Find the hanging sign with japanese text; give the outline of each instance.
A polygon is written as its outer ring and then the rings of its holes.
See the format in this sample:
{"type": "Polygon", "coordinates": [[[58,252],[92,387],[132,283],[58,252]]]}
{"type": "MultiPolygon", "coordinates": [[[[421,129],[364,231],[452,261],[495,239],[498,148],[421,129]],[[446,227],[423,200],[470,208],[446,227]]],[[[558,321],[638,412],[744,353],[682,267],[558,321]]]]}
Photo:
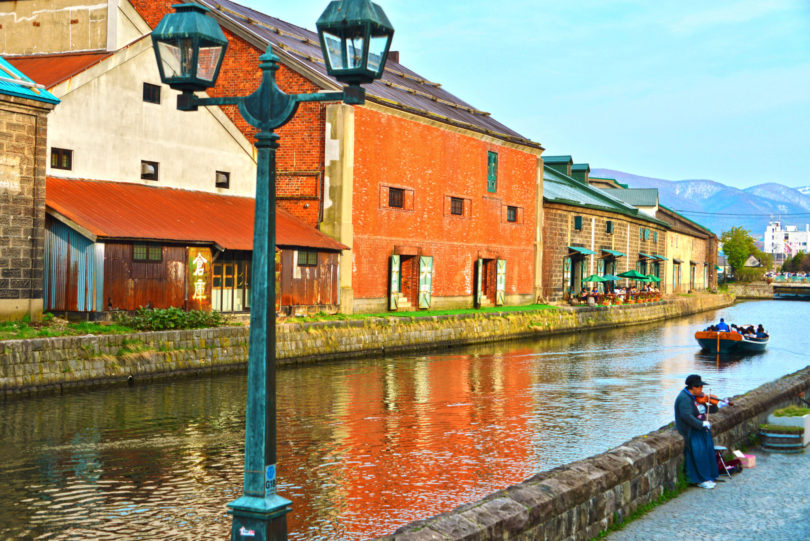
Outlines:
{"type": "Polygon", "coordinates": [[[212,256],[210,248],[188,247],[187,309],[210,311],[211,307],[212,281],[212,256]]]}

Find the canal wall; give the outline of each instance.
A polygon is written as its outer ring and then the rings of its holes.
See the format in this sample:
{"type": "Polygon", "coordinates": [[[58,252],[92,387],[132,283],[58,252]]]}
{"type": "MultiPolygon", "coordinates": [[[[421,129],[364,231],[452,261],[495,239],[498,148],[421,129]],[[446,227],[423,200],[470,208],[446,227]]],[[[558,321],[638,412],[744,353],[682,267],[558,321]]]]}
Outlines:
{"type": "Polygon", "coordinates": [[[750,283],[733,283],[729,284],[729,292],[740,299],[773,299],[774,295],[773,285],[765,282],[752,282],[750,283]]]}
{"type": "MultiPolygon", "coordinates": [[[[524,312],[474,313],[442,316],[374,318],[354,320],[279,324],[277,331],[277,358],[279,364],[302,363],[431,350],[448,347],[639,324],[680,317],[730,305],[734,299],[731,295],[705,295],[680,296],[662,302],[604,307],[563,307],[524,312]]],[[[204,374],[243,368],[248,360],[248,327],[225,327],[212,329],[134,333],[125,335],[104,335],[0,341],[0,394],[6,396],[44,392],[59,392],[71,387],[142,381],[191,374],[204,374]]]]}
{"type": "MultiPolygon", "coordinates": [[[[611,526],[624,520],[640,507],[655,501],[667,490],[675,489],[682,468],[684,445],[682,437],[669,425],[658,430],[635,438],[607,452],[533,476],[523,482],[441,515],[412,523],[381,539],[387,541],[466,540],[591,540],[611,526]]],[[[757,434],[759,424],[766,422],[768,413],[778,408],[797,403],[797,394],[810,389],[810,367],[734,398],[735,404],[710,415],[715,444],[732,449],[751,444],[751,436],[757,434]]]]}

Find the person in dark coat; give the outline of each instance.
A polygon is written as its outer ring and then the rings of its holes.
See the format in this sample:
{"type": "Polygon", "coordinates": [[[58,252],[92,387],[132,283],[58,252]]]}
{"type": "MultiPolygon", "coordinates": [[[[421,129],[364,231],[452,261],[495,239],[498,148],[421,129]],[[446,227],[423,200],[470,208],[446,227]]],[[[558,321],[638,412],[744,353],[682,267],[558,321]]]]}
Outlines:
{"type": "Polygon", "coordinates": [[[674,405],[676,429],[684,437],[685,447],[686,474],[688,482],[703,488],[709,489],[714,488],[718,472],[712,436],[710,430],[710,423],[706,420],[702,420],[695,397],[701,393],[704,383],[699,375],[693,374],[687,377],[685,381],[686,387],[679,392],[674,405]]]}

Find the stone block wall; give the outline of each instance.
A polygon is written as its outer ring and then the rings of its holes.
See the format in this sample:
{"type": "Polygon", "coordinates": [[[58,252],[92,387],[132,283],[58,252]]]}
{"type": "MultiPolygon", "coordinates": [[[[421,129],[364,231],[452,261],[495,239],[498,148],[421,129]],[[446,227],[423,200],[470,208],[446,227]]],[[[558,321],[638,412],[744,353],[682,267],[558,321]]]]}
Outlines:
{"type": "Polygon", "coordinates": [[[765,282],[753,282],[751,283],[737,283],[729,284],[729,291],[737,297],[742,298],[767,299],[772,299],[774,295],[773,285],[765,282]]]}
{"type": "MultiPolygon", "coordinates": [[[[726,306],[733,302],[733,297],[721,295],[704,295],[657,303],[603,307],[564,308],[527,312],[514,312],[406,318],[382,318],[341,321],[279,324],[277,332],[277,357],[279,365],[382,355],[393,351],[402,352],[424,351],[445,347],[580,331],[587,328],[606,328],[674,318],[726,306]]],[[[186,374],[199,374],[243,368],[247,360],[249,329],[244,326],[211,329],[3,341],[0,345],[0,393],[7,396],[40,392],[58,392],[68,387],[147,380],[186,374]]]]}
{"type": "MultiPolygon", "coordinates": [[[[633,439],[607,452],[535,475],[516,485],[432,518],[412,523],[381,539],[388,541],[455,540],[586,540],[594,538],[614,524],[622,521],[640,507],[654,501],[666,491],[676,486],[683,461],[683,439],[671,425],[633,439]]],[[[735,406],[722,409],[712,416],[712,430],[715,443],[732,449],[746,443],[750,435],[757,433],[759,424],[766,422],[768,412],[797,402],[796,395],[810,388],[810,366],[736,398],[735,406]]]]}
{"type": "Polygon", "coordinates": [[[0,320],[18,319],[26,315],[38,320],[42,312],[44,250],[45,187],[47,113],[53,108],[51,104],[0,94],[0,320]]]}

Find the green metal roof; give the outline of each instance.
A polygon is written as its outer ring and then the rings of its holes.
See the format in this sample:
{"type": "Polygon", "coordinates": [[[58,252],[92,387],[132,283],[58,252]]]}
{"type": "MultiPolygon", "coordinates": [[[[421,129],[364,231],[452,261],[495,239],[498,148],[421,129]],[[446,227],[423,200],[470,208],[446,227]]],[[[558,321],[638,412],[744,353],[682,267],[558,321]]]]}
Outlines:
{"type": "Polygon", "coordinates": [[[654,257],[662,261],[668,261],[669,259],[663,256],[658,255],[654,255],[654,257]]]}
{"type": "Polygon", "coordinates": [[[585,163],[581,163],[583,164],[573,164],[572,167],[572,171],[590,171],[590,169],[589,164],[585,163]]]}
{"type": "Polygon", "coordinates": [[[569,155],[561,155],[557,156],[543,156],[544,163],[549,164],[569,163],[573,163],[573,158],[569,155]]]}
{"type": "Polygon", "coordinates": [[[584,255],[593,255],[597,253],[593,251],[583,247],[572,246],[568,246],[569,250],[571,250],[580,253],[584,255]]]}
{"type": "Polygon", "coordinates": [[[607,192],[611,195],[629,204],[637,207],[641,206],[646,207],[657,206],[659,202],[658,192],[658,188],[634,189],[602,188],[602,190],[607,192]]]}
{"type": "Polygon", "coordinates": [[[621,257],[625,256],[625,254],[621,252],[613,250],[606,249],[602,249],[602,251],[611,255],[615,257],[621,257]]]}
{"type": "Polygon", "coordinates": [[[58,104],[60,100],[32,80],[4,59],[0,57],[0,94],[5,94],[47,103],[58,104]]]}
{"type": "Polygon", "coordinates": [[[551,203],[557,203],[616,213],[643,220],[669,229],[669,224],[642,213],[636,208],[613,196],[605,191],[580,182],[558,171],[547,164],[544,169],[543,195],[544,201],[551,203]]]}
{"type": "Polygon", "coordinates": [[[656,256],[640,252],[639,251],[639,256],[649,259],[657,259],[656,256]]]}

